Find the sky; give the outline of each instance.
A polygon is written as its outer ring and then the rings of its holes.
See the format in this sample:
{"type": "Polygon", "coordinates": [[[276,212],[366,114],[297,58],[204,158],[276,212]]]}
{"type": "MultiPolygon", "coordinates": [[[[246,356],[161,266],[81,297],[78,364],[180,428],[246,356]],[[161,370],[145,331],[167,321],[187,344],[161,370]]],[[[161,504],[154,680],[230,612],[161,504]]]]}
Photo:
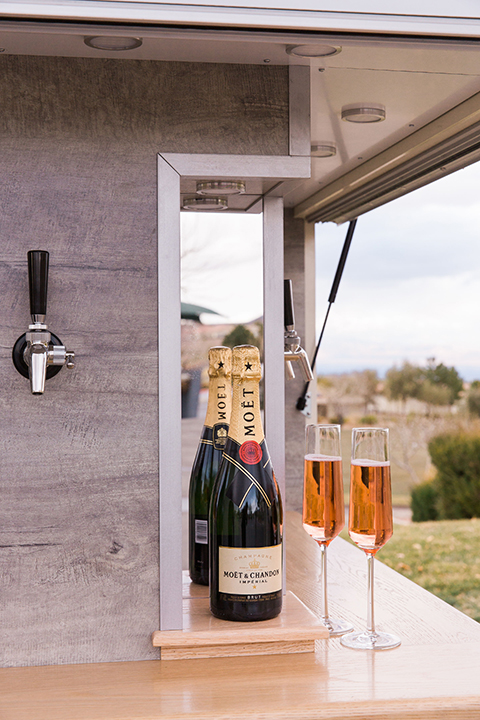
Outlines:
{"type": "MultiPolygon", "coordinates": [[[[456,368],[464,380],[480,379],[480,174],[479,162],[359,217],[337,297],[331,309],[317,363],[318,373],[345,372],[373,367],[382,376],[388,368],[407,361],[424,366],[429,358],[456,368]]],[[[225,322],[247,322],[262,315],[262,215],[211,215],[182,213],[182,244],[187,253],[184,259],[183,299],[208,307],[220,313],[225,322]],[[187,252],[193,244],[197,250],[187,252]]],[[[328,305],[328,298],[348,226],[326,223],[316,225],[316,294],[317,328],[319,333],[328,305]]],[[[211,323],[216,316],[204,316],[211,323]]]]}

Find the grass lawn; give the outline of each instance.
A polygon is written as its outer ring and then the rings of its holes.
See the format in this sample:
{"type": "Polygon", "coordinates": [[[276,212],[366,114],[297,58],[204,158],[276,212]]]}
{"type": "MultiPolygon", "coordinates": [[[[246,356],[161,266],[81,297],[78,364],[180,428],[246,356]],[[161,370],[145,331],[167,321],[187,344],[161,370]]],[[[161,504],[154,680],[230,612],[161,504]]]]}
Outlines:
{"type": "MultiPolygon", "coordinates": [[[[393,537],[378,553],[378,559],[471,617],[480,623],[480,519],[475,518],[470,520],[456,520],[416,523],[406,526],[395,525],[393,537]]],[[[340,535],[348,540],[348,532],[344,529],[340,535]]]]}

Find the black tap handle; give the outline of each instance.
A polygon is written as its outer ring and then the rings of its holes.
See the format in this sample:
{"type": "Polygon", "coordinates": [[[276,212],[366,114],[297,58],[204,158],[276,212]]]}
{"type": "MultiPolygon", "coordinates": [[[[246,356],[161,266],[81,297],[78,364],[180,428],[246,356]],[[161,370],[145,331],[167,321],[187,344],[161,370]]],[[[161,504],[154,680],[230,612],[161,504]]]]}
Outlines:
{"type": "Polygon", "coordinates": [[[49,252],[41,250],[28,251],[28,268],[29,282],[30,304],[30,312],[32,316],[37,315],[46,315],[47,305],[48,274],[49,258],[49,252]]]}
{"type": "Polygon", "coordinates": [[[295,324],[293,298],[292,281],[289,279],[284,279],[284,324],[285,328],[294,326],[295,324]]]}

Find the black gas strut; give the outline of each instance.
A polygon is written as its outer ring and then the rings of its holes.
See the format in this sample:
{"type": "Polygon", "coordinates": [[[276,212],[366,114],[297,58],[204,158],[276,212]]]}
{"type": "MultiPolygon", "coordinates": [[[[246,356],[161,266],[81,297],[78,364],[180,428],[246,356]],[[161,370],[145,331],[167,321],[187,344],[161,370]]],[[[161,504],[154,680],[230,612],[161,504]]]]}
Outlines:
{"type": "MultiPolygon", "coordinates": [[[[317,356],[325,329],[331,306],[335,301],[344,268],[350,247],[357,221],[357,219],[350,221],[334,279],[328,300],[328,306],[322,328],[311,363],[312,370],[314,370],[317,356]]],[[[306,398],[310,382],[306,382],[302,394],[298,399],[296,405],[296,409],[300,411],[304,410],[306,403],[306,398]]]]}

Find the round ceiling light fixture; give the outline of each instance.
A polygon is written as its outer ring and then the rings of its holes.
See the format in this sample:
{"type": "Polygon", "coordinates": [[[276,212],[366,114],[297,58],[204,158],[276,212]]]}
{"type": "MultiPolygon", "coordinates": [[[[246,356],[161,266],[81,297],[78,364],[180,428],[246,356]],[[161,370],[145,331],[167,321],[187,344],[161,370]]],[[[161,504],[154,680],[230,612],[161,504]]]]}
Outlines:
{"type": "Polygon", "coordinates": [[[95,49],[113,51],[122,51],[131,50],[140,47],[143,42],[142,38],[111,36],[90,36],[84,38],[84,42],[86,45],[95,49]]]}
{"type": "Polygon", "coordinates": [[[384,106],[370,103],[366,104],[359,103],[344,106],[341,111],[341,119],[345,121],[356,123],[373,123],[385,120],[386,116],[386,111],[384,106]]]}
{"type": "Polygon", "coordinates": [[[196,192],[201,195],[214,195],[220,192],[224,195],[244,194],[246,190],[245,181],[202,181],[204,180],[196,182],[196,192]]]}
{"type": "Polygon", "coordinates": [[[326,143],[316,143],[311,145],[311,156],[315,157],[324,158],[331,157],[336,155],[336,145],[333,143],[324,142],[326,143]]]}
{"type": "Polygon", "coordinates": [[[220,211],[228,209],[228,202],[227,198],[217,197],[213,196],[205,197],[188,196],[183,199],[182,206],[183,210],[191,210],[196,211],[200,210],[205,211],[220,211]]]}
{"type": "Polygon", "coordinates": [[[341,52],[342,48],[328,45],[304,44],[306,45],[287,45],[286,50],[287,54],[303,58],[310,58],[327,57],[335,55],[341,52]]]}

